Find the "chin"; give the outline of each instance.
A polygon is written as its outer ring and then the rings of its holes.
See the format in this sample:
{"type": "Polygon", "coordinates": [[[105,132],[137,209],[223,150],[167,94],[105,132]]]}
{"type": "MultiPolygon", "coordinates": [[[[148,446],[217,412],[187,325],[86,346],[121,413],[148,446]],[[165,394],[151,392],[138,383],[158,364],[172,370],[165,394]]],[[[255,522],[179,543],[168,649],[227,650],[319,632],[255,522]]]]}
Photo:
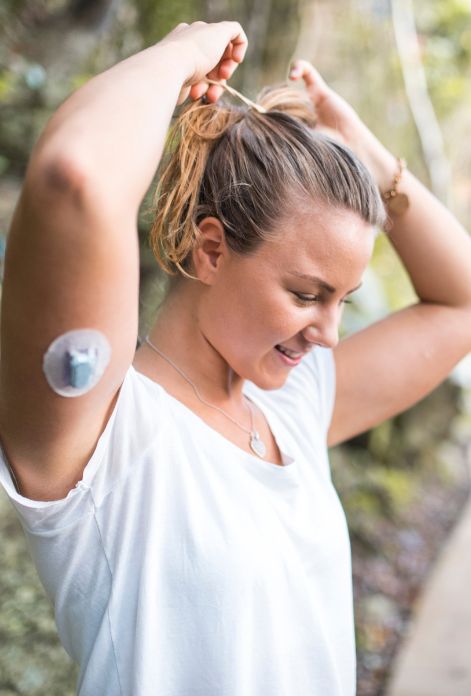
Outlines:
{"type": "Polygon", "coordinates": [[[285,383],[288,376],[287,374],[283,375],[272,376],[268,375],[259,375],[255,374],[246,378],[259,388],[266,391],[275,390],[281,388],[285,383]]]}
{"type": "Polygon", "coordinates": [[[243,379],[249,381],[262,390],[267,391],[280,389],[285,383],[292,369],[281,369],[270,361],[266,360],[266,355],[260,359],[251,361],[248,355],[244,361],[240,361],[238,365],[233,364],[232,370],[243,379]]]}

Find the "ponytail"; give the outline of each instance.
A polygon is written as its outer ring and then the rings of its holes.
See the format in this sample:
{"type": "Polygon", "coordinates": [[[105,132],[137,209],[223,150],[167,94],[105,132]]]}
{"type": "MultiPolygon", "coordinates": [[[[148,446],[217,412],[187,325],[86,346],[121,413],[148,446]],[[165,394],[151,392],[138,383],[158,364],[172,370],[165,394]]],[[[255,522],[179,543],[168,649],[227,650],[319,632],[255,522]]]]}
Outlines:
{"type": "Polygon", "coordinates": [[[156,214],[151,232],[151,245],[155,256],[163,270],[170,274],[174,274],[178,268],[184,275],[189,275],[182,265],[189,254],[198,238],[197,213],[201,185],[211,148],[230,126],[244,115],[232,109],[214,105],[207,105],[195,101],[180,115],[170,133],[163,171],[158,183],[155,196],[156,214]]]}
{"type": "Polygon", "coordinates": [[[191,253],[199,237],[198,225],[204,217],[213,216],[219,219],[224,228],[227,244],[235,253],[248,254],[277,231],[293,200],[300,196],[338,208],[350,210],[372,225],[383,225],[386,216],[379,192],[367,169],[348,148],[315,130],[316,117],[311,101],[305,92],[286,86],[262,90],[256,108],[217,104],[190,103],[182,112],[171,132],[155,197],[156,214],[151,233],[151,244],[158,263],[169,274],[181,273],[191,278],[191,253]]]}

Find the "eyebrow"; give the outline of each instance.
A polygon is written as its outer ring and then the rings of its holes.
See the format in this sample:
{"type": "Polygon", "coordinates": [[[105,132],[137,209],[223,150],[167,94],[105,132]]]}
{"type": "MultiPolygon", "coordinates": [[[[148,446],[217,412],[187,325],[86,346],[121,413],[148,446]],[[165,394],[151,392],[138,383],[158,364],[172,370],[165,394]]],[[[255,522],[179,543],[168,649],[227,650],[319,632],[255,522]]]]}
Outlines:
{"type": "MultiPolygon", "coordinates": [[[[292,275],[317,285],[319,287],[332,294],[336,292],[336,288],[335,288],[322,279],[318,277],[313,275],[296,272],[290,272],[290,275],[292,275]]],[[[357,290],[361,287],[362,283],[361,283],[354,288],[346,292],[346,294],[350,294],[357,290]]]]}

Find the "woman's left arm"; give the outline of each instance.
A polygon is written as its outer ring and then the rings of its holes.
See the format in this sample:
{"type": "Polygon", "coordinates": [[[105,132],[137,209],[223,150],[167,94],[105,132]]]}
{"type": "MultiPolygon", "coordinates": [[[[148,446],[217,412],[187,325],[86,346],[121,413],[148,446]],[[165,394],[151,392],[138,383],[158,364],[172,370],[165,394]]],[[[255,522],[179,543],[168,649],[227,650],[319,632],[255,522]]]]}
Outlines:
{"type": "MultiPolygon", "coordinates": [[[[388,238],[399,256],[411,280],[419,301],[415,304],[395,313],[341,341],[334,351],[337,376],[336,400],[328,439],[330,447],[366,430],[403,411],[425,396],[447,376],[455,364],[471,350],[471,238],[451,213],[408,171],[404,171],[397,190],[408,195],[410,206],[402,215],[392,215],[388,238]]],[[[320,126],[334,131],[367,165],[382,192],[390,189],[398,169],[397,160],[374,136],[345,101],[329,88],[308,62],[297,61],[292,79],[303,78],[317,110],[320,126]]]]}

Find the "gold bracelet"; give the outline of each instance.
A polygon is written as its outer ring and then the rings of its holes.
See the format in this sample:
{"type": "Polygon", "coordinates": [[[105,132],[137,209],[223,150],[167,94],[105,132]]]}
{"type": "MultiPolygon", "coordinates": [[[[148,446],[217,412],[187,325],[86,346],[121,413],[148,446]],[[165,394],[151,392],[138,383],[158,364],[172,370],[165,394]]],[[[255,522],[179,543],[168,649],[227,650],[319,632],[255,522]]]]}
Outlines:
{"type": "Polygon", "coordinates": [[[407,162],[402,158],[397,158],[398,170],[394,176],[393,179],[391,188],[382,194],[382,197],[388,209],[388,211],[394,215],[399,216],[403,214],[409,207],[410,203],[408,195],[398,191],[398,187],[403,175],[404,170],[407,168],[407,162]]]}

